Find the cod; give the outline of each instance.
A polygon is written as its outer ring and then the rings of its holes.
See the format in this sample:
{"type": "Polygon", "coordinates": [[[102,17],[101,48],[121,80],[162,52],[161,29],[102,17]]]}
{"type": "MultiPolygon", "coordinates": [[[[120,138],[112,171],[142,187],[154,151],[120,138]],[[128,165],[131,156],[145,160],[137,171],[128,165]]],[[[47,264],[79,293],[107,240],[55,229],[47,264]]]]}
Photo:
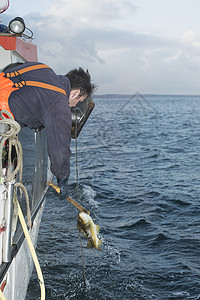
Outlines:
{"type": "Polygon", "coordinates": [[[97,235],[98,235],[100,228],[98,225],[95,225],[91,217],[87,214],[83,212],[79,212],[78,216],[77,227],[80,233],[81,231],[82,233],[84,238],[90,239],[89,240],[87,246],[89,248],[94,248],[98,250],[102,250],[101,249],[100,247],[102,243],[100,240],[97,235]]]}

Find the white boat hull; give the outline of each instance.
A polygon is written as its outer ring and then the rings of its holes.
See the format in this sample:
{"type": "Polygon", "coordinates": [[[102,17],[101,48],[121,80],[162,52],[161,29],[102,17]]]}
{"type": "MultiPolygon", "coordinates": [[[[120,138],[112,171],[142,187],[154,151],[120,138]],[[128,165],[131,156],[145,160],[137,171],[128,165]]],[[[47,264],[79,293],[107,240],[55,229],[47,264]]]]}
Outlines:
{"type": "MultiPolygon", "coordinates": [[[[5,280],[6,284],[3,293],[7,300],[24,300],[26,295],[27,290],[30,278],[33,268],[33,262],[29,248],[25,238],[17,254],[13,259],[8,270],[5,275],[3,281],[5,280]]],[[[45,200],[39,209],[33,224],[32,228],[29,232],[33,243],[35,248],[36,248],[39,229],[43,211],[45,203],[45,200]]]]}

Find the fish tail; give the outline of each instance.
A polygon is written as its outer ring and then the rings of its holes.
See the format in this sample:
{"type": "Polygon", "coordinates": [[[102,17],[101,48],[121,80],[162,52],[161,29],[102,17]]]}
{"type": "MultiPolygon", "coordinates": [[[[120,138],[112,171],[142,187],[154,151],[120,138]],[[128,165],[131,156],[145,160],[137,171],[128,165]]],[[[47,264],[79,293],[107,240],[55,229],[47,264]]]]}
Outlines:
{"type": "Polygon", "coordinates": [[[100,230],[100,226],[95,224],[97,234],[98,234],[100,230]]]}
{"type": "Polygon", "coordinates": [[[98,249],[101,250],[101,248],[100,248],[102,244],[102,242],[99,238],[98,240],[98,249]]]}

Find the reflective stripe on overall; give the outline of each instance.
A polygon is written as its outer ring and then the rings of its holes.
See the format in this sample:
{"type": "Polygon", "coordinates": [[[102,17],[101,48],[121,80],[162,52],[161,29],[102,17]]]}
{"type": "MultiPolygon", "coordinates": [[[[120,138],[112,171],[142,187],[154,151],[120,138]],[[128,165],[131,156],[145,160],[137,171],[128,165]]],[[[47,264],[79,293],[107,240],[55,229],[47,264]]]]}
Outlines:
{"type": "Polygon", "coordinates": [[[6,110],[11,113],[12,116],[14,117],[9,107],[8,102],[9,97],[11,93],[25,86],[31,86],[43,88],[63,93],[65,96],[66,94],[65,90],[53,85],[41,82],[35,81],[23,81],[23,80],[17,83],[13,83],[13,81],[9,78],[12,78],[20,75],[27,72],[43,68],[51,68],[44,64],[37,64],[39,65],[35,65],[18,70],[13,72],[7,73],[5,74],[4,72],[0,73],[0,111],[2,110],[6,110]]]}

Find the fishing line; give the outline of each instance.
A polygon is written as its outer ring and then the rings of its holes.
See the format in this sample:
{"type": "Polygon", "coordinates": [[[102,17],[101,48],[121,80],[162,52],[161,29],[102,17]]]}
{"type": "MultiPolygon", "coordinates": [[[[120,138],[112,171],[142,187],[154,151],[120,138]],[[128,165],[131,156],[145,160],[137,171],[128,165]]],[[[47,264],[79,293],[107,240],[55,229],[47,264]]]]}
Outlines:
{"type": "MultiPolygon", "coordinates": [[[[77,133],[78,133],[77,130],[77,113],[76,116],[76,121],[75,134],[76,140],[75,138],[76,142],[76,176],[77,192],[77,202],[79,202],[79,198],[78,183],[79,182],[78,179],[78,150],[77,133]]],[[[79,237],[81,250],[82,263],[83,267],[83,270],[84,284],[86,288],[87,284],[86,286],[86,280],[85,265],[83,251],[81,235],[80,231],[79,233],[79,237]]]]}

